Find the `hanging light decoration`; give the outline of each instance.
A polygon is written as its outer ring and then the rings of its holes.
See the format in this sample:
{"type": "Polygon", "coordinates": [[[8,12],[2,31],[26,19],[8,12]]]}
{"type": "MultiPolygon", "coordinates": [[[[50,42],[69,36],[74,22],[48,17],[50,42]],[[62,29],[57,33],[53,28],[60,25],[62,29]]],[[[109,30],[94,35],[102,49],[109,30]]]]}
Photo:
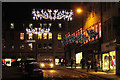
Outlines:
{"type": "Polygon", "coordinates": [[[67,18],[67,21],[71,21],[72,19],[73,12],[71,9],[69,12],[65,10],[60,10],[60,11],[57,9],[53,10],[49,9],[45,10],[44,9],[40,10],[33,9],[32,13],[33,15],[33,20],[36,20],[41,19],[39,20],[46,19],[54,20],[58,19],[58,20],[62,19],[66,20],[67,18]]]}

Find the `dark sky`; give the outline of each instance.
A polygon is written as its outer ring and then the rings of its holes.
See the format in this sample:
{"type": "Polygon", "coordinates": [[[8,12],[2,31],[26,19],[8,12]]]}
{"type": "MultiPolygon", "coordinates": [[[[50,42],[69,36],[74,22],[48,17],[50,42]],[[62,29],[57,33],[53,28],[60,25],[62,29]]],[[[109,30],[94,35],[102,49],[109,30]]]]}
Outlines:
{"type": "Polygon", "coordinates": [[[74,2],[76,3],[70,2],[3,2],[2,5],[2,10],[3,14],[2,14],[4,17],[3,16],[4,20],[23,20],[21,19],[26,20],[32,19],[32,10],[33,8],[48,9],[72,9],[76,7],[77,5],[78,7],[82,4],[80,2],[78,3],[74,2]]]}

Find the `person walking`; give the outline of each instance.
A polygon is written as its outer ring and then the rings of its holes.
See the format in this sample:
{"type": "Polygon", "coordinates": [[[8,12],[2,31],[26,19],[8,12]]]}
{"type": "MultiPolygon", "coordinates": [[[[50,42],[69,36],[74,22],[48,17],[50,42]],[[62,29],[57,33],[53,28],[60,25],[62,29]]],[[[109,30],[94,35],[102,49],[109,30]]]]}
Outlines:
{"type": "Polygon", "coordinates": [[[96,73],[98,69],[97,64],[97,60],[96,58],[94,62],[95,71],[96,73]]]}
{"type": "Polygon", "coordinates": [[[74,64],[76,69],[76,60],[74,58],[74,64]]]}
{"type": "Polygon", "coordinates": [[[86,65],[87,63],[87,73],[90,69],[91,61],[88,59],[86,65]]]}
{"type": "Polygon", "coordinates": [[[73,65],[73,59],[71,59],[71,69],[73,65]]]}
{"type": "Polygon", "coordinates": [[[85,58],[82,58],[80,64],[81,62],[82,69],[86,68],[85,67],[85,58]]]}

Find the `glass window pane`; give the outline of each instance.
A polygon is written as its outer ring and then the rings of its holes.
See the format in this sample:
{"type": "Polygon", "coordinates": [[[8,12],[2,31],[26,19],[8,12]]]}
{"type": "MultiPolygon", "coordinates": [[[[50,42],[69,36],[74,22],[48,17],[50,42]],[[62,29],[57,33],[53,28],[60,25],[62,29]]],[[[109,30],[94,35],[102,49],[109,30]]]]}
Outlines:
{"type": "Polygon", "coordinates": [[[47,39],[47,33],[43,33],[43,38],[46,39],[47,39]]]}
{"type": "Polygon", "coordinates": [[[41,33],[39,34],[38,35],[38,39],[42,39],[42,33],[41,33]]]}
{"type": "Polygon", "coordinates": [[[58,33],[58,35],[57,39],[60,40],[62,39],[61,33],[58,33]]]}
{"type": "Polygon", "coordinates": [[[47,45],[45,43],[43,47],[45,50],[47,47],[47,45]]]}
{"type": "Polygon", "coordinates": [[[32,35],[33,37],[33,34],[31,33],[29,34],[27,35],[29,35],[28,38],[29,39],[33,39],[32,35]]]}
{"type": "Polygon", "coordinates": [[[58,23],[59,28],[62,28],[62,24],[60,23],[58,23]]]}
{"type": "Polygon", "coordinates": [[[11,23],[10,26],[11,29],[14,29],[14,23],[11,23]]]}
{"type": "Polygon", "coordinates": [[[20,33],[20,39],[23,40],[24,40],[24,33],[20,33]]]}
{"type": "Polygon", "coordinates": [[[51,39],[52,39],[52,33],[49,33],[49,34],[48,38],[51,39]]]}

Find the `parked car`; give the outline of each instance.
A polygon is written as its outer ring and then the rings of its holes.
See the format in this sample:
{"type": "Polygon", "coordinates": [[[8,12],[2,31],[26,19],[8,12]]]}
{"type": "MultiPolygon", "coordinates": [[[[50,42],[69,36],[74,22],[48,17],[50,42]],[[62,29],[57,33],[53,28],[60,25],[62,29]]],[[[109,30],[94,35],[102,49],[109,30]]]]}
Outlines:
{"type": "Polygon", "coordinates": [[[40,61],[40,67],[43,68],[53,68],[54,66],[53,61],[49,60],[42,60],[44,61],[40,61]]]}
{"type": "Polygon", "coordinates": [[[26,65],[32,62],[36,62],[36,60],[26,60],[22,59],[24,60],[19,61],[19,70],[23,72],[25,71],[25,65],[26,65]]]}
{"type": "Polygon", "coordinates": [[[26,77],[27,75],[27,79],[28,78],[30,79],[28,80],[33,79],[43,80],[43,72],[38,63],[36,62],[32,62],[25,65],[25,72],[24,73],[26,77]]]}
{"type": "Polygon", "coordinates": [[[19,65],[19,61],[15,61],[11,63],[11,66],[14,66],[18,67],[19,65]]]}

